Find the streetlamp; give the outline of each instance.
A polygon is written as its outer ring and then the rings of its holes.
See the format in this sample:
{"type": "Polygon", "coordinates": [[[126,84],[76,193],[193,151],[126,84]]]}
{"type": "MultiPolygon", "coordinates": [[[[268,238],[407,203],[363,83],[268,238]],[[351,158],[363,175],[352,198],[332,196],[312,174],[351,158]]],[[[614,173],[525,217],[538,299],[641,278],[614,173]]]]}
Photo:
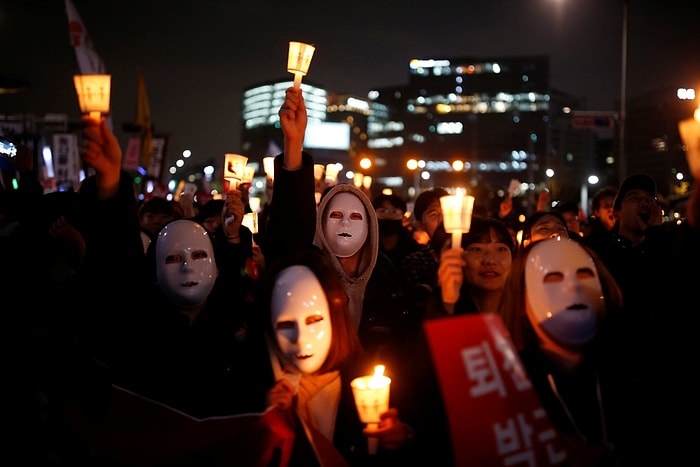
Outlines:
{"type": "Polygon", "coordinates": [[[594,174],[592,174],[587,177],[586,181],[582,184],[580,196],[580,206],[584,213],[587,219],[589,215],[590,215],[588,211],[589,197],[589,186],[593,186],[598,184],[600,180],[598,176],[594,174]]]}
{"type": "Polygon", "coordinates": [[[623,13],[622,36],[621,79],[620,111],[619,122],[619,149],[618,174],[620,184],[626,178],[627,170],[627,164],[625,150],[625,135],[626,113],[627,72],[628,24],[628,0],[623,0],[623,13]]]}

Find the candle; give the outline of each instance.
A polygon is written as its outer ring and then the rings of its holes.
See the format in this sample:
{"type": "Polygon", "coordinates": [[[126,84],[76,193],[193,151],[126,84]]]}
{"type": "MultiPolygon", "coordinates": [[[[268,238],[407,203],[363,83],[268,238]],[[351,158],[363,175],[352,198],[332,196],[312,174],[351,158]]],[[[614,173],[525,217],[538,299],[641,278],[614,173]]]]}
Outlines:
{"type": "MultiPolygon", "coordinates": [[[[249,213],[244,214],[242,222],[242,225],[248,228],[251,232],[251,233],[255,235],[259,232],[258,227],[258,213],[254,211],[249,213]]],[[[254,237],[252,243],[253,246],[257,246],[254,237]]]]}
{"type": "Polygon", "coordinates": [[[289,43],[288,54],[287,71],[294,74],[294,88],[300,88],[302,77],[306,75],[315,50],[315,46],[301,42],[291,41],[289,43]]]}
{"type": "Polygon", "coordinates": [[[258,234],[258,216],[257,212],[246,213],[243,217],[242,224],[250,230],[254,234],[258,234]]]}
{"type": "Polygon", "coordinates": [[[469,231],[475,198],[471,196],[466,196],[466,190],[458,188],[455,195],[442,196],[440,200],[445,231],[452,234],[452,248],[459,248],[461,244],[461,234],[469,231]]]}
{"type": "MultiPolygon", "coordinates": [[[[391,379],[383,375],[385,368],[383,365],[377,365],[374,370],[374,374],[353,379],[351,385],[356,406],[361,423],[366,423],[369,427],[376,428],[380,421],[380,415],[389,409],[389,400],[391,379]]],[[[369,454],[376,454],[378,441],[376,437],[368,437],[368,450],[369,454]]]]}
{"type": "Polygon", "coordinates": [[[225,181],[229,182],[229,189],[233,188],[238,190],[238,184],[244,179],[245,169],[248,158],[245,156],[239,154],[227,153],[225,156],[223,176],[225,181]]]}

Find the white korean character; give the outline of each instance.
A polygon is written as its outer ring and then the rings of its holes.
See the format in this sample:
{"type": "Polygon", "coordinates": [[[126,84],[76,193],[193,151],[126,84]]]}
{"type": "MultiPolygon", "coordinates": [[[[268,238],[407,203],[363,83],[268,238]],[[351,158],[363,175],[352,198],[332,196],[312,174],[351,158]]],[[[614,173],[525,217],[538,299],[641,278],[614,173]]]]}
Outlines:
{"type": "Polygon", "coordinates": [[[525,465],[534,467],[536,465],[535,458],[535,454],[532,448],[532,439],[533,430],[532,426],[528,425],[523,414],[518,414],[515,419],[508,419],[504,428],[496,422],[493,426],[493,430],[496,438],[497,450],[498,454],[502,456],[504,465],[508,466],[512,466],[524,463],[525,465]]]}
{"type": "Polygon", "coordinates": [[[506,397],[507,393],[492,352],[487,341],[484,341],[481,345],[462,349],[461,353],[467,374],[469,379],[477,383],[469,389],[471,396],[476,397],[492,392],[497,392],[502,398],[506,397]]]}

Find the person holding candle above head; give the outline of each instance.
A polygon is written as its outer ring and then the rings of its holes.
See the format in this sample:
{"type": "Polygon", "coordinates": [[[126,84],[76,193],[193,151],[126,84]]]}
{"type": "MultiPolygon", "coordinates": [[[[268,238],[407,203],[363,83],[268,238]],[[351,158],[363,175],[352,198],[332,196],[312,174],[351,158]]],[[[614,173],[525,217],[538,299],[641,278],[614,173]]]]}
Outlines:
{"type": "Polygon", "coordinates": [[[302,150],[307,123],[307,113],[301,89],[291,87],[286,90],[286,98],[279,111],[280,122],[284,137],[284,153],[274,157],[273,164],[274,182],[268,175],[268,187],[273,189],[266,195],[268,200],[259,222],[262,233],[257,240],[267,263],[272,263],[278,257],[301,248],[305,248],[313,244],[317,217],[316,208],[314,169],[313,157],[302,150]]]}
{"type": "MultiPolygon", "coordinates": [[[[372,373],[372,368],[379,363],[386,364],[386,375],[393,379],[392,400],[409,418],[401,417],[416,428],[416,439],[400,450],[405,453],[410,450],[414,456],[416,451],[430,454],[434,434],[441,431],[427,421],[434,412],[428,409],[437,398],[433,392],[421,390],[422,374],[412,371],[410,358],[402,357],[403,361],[395,367],[393,361],[384,360],[386,353],[376,351],[388,343],[387,339],[368,340],[362,331],[369,328],[361,324],[372,320],[373,307],[367,307],[363,296],[374,269],[378,252],[378,225],[375,211],[367,197],[353,185],[341,184],[328,188],[316,209],[314,169],[312,156],[302,152],[303,140],[306,127],[306,111],[301,90],[287,88],[285,101],[279,111],[281,126],[284,133],[284,154],[276,156],[273,199],[263,241],[263,249],[268,265],[291,252],[310,249],[319,250],[330,265],[330,273],[341,286],[343,299],[347,302],[344,306],[353,331],[358,334],[365,353],[370,356],[371,363],[355,376],[372,373]]],[[[410,346],[404,345],[391,354],[399,355],[410,346]]],[[[350,391],[349,378],[343,386],[343,390],[350,391]]],[[[409,344],[407,333],[398,339],[409,344]]],[[[345,425],[336,424],[337,430],[346,431],[345,425]]],[[[355,410],[350,393],[350,411],[355,410]]],[[[346,427],[352,433],[357,434],[355,427],[346,427]]]]}
{"type": "MultiPolygon", "coordinates": [[[[351,184],[338,184],[326,190],[316,208],[314,166],[310,155],[301,153],[307,120],[302,91],[292,87],[286,91],[287,97],[280,110],[280,119],[284,135],[284,155],[275,158],[275,179],[273,197],[264,242],[267,249],[280,248],[281,244],[289,245],[289,239],[294,237],[292,244],[303,245],[309,234],[309,226],[313,229],[312,243],[328,255],[342,281],[349,300],[349,310],[356,329],[360,328],[362,319],[370,319],[363,312],[364,293],[376,263],[379,250],[379,237],[377,216],[371,202],[363,192],[351,184]]],[[[269,253],[263,248],[264,255],[270,262],[270,254],[278,256],[277,252],[269,253]]]]}
{"type": "MultiPolygon", "coordinates": [[[[66,347],[59,365],[66,378],[60,382],[62,408],[71,414],[63,428],[80,439],[90,452],[90,462],[102,465],[204,465],[219,452],[213,447],[231,434],[224,431],[201,433],[199,424],[185,416],[203,418],[264,411],[265,390],[241,382],[241,375],[251,378],[270,370],[262,328],[252,311],[256,310],[248,300],[251,284],[240,276],[240,264],[235,261],[245,229],[239,222],[227,222],[217,242],[226,255],[219,256],[206,230],[193,220],[175,219],[162,227],[144,257],[132,182],[120,172],[122,152],[114,136],[103,121],[86,123],[83,133],[85,146],[83,158],[98,174],[84,182],[80,192],[87,197],[91,216],[87,232],[86,267],[65,326],[65,335],[55,337],[66,347]],[[136,403],[161,407],[147,415],[130,410],[136,403]],[[109,303],[95,313],[97,303],[109,303]]],[[[222,214],[244,212],[240,197],[229,197],[222,214]]]]}

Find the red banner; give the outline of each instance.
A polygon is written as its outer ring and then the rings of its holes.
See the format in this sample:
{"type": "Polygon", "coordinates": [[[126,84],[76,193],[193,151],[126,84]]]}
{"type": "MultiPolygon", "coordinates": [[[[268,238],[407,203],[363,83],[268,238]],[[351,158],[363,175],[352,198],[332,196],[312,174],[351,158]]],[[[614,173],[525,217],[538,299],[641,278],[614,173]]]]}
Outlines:
{"type": "Polygon", "coordinates": [[[424,326],[447,411],[456,465],[550,466],[561,465],[568,457],[555,430],[540,403],[524,368],[500,318],[493,314],[459,316],[425,321],[424,326]]]}

